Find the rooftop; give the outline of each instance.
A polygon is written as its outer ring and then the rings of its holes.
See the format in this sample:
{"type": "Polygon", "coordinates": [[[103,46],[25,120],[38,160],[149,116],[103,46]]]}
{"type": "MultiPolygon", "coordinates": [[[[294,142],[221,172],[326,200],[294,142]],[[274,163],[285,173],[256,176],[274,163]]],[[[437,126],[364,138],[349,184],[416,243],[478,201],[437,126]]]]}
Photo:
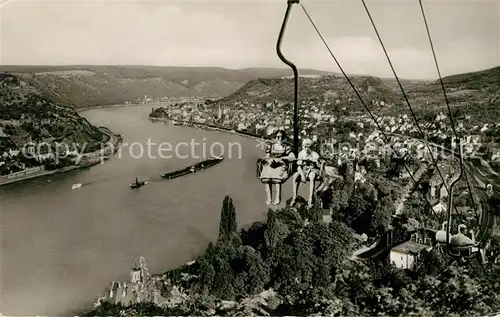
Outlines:
{"type": "Polygon", "coordinates": [[[423,250],[429,247],[429,246],[411,241],[408,241],[398,245],[391,249],[391,251],[393,251],[406,254],[417,254],[421,252],[423,250]]]}

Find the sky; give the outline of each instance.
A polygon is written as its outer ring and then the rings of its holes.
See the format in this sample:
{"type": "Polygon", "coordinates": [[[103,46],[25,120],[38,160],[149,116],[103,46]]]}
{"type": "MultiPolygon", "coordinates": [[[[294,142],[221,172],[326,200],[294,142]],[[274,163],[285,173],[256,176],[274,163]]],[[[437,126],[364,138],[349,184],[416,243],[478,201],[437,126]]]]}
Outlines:
{"type": "MultiPolygon", "coordinates": [[[[84,1],[0,0],[1,50],[0,60],[3,65],[63,65],[74,64],[188,66],[213,66],[229,68],[262,67],[285,67],[277,57],[275,49],[276,41],[286,8],[286,0],[218,1],[158,1],[92,0],[84,1]]],[[[442,74],[447,75],[485,69],[500,65],[500,1],[423,0],[424,6],[442,74]]],[[[301,0],[342,66],[347,73],[392,77],[392,72],[362,4],[361,0],[301,0]]],[[[367,0],[367,5],[383,40],[398,76],[410,79],[436,79],[437,75],[418,0],[367,0]]],[[[294,5],[283,44],[283,53],[300,68],[309,68],[338,72],[339,70],[299,5],[294,5]]]]}

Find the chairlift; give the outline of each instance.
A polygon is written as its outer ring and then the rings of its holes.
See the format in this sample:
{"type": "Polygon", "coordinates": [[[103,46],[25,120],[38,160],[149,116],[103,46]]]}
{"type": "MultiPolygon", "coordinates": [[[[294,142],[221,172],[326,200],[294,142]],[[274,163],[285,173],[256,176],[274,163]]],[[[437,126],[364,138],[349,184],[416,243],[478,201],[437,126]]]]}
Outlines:
{"type": "MultiPolygon", "coordinates": [[[[287,7],[281,28],[279,34],[276,45],[276,50],[277,54],[281,61],[287,65],[292,69],[294,76],[294,92],[293,125],[293,152],[296,159],[298,157],[299,147],[299,121],[298,117],[299,113],[298,105],[299,93],[299,75],[297,67],[293,63],[286,59],[281,50],[282,41],[286,30],[286,28],[293,4],[299,3],[299,0],[287,0],[287,7]]],[[[259,158],[257,161],[257,168],[256,170],[257,176],[260,180],[263,166],[266,161],[266,158],[259,158]]],[[[285,183],[292,174],[296,172],[296,165],[294,161],[288,161],[289,167],[288,165],[289,170],[288,177],[284,181],[285,183]]]]}
{"type": "MultiPolygon", "coordinates": [[[[293,143],[293,153],[296,159],[292,160],[287,160],[288,168],[289,173],[283,183],[297,171],[297,161],[299,150],[299,73],[297,67],[283,55],[281,48],[283,39],[288,21],[293,5],[299,3],[299,0],[288,0],[285,14],[276,45],[276,51],[278,56],[281,61],[292,69],[294,76],[294,95],[293,118],[293,135],[292,139],[293,143]]],[[[257,160],[256,173],[258,178],[261,179],[261,175],[264,165],[267,160],[266,158],[260,158],[257,160]]],[[[324,177],[324,163],[322,163],[320,169],[318,181],[322,181],[324,177]]],[[[316,145],[318,143],[317,136],[313,136],[313,141],[316,145]]],[[[318,201],[316,193],[315,192],[316,201],[318,201]]],[[[317,203],[316,206],[320,206],[317,203]]]]}

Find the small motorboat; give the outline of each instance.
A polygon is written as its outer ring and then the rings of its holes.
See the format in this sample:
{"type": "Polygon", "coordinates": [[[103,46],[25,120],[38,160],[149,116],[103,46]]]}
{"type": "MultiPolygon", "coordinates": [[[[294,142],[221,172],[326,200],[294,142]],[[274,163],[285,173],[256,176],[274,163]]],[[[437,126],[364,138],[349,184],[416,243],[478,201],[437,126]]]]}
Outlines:
{"type": "Polygon", "coordinates": [[[73,184],[72,187],[73,191],[74,190],[78,189],[82,187],[82,184],[80,183],[76,183],[78,184],[73,184]]]}
{"type": "Polygon", "coordinates": [[[142,181],[140,182],[136,182],[132,183],[129,185],[131,189],[132,188],[135,189],[135,188],[139,188],[145,185],[146,183],[147,182],[142,182],[142,181]]]}
{"type": "Polygon", "coordinates": [[[147,184],[147,182],[143,181],[139,181],[136,177],[136,179],[133,183],[129,184],[130,188],[134,189],[139,188],[147,184]]]}

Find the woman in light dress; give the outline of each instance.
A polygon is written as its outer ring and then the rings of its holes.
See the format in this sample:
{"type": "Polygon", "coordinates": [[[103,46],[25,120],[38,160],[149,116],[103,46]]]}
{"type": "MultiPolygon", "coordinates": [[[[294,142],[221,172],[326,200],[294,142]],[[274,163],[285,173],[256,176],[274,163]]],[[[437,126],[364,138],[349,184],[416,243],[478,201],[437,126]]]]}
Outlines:
{"type": "Polygon", "coordinates": [[[275,183],[276,195],[274,204],[278,206],[281,202],[281,188],[283,183],[288,179],[291,172],[289,169],[289,162],[295,160],[295,157],[292,151],[292,148],[284,143],[286,139],[286,133],[282,130],[280,130],[276,133],[275,140],[266,150],[266,155],[263,160],[263,166],[260,175],[261,182],[265,184],[265,189],[267,197],[266,204],[270,205],[272,202],[272,187],[275,183]]]}

